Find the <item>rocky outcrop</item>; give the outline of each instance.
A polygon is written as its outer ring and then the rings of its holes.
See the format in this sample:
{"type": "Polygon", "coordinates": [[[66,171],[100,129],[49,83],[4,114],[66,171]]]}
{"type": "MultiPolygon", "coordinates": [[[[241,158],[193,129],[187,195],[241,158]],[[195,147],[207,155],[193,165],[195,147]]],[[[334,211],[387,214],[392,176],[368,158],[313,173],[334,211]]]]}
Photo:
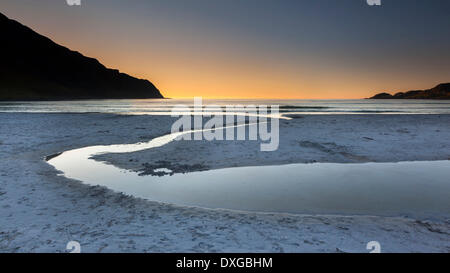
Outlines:
{"type": "Polygon", "coordinates": [[[27,27],[0,14],[0,100],[64,100],[87,99],[130,99],[163,98],[159,90],[148,80],[138,79],[113,69],[108,69],[97,60],[92,58],[86,57],[79,53],[57,44],[27,27]]]}
{"type": "Polygon", "coordinates": [[[400,92],[393,95],[386,93],[380,93],[370,98],[371,99],[427,99],[446,100],[450,99],[450,83],[442,83],[431,89],[425,90],[416,90],[405,92],[400,92]]]}

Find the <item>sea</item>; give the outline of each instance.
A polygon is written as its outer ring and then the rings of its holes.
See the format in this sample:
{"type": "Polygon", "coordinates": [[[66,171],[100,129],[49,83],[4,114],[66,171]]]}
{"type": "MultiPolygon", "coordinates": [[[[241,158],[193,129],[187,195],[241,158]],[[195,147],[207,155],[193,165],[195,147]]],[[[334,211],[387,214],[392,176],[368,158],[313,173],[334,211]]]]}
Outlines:
{"type": "MultiPolygon", "coordinates": [[[[293,100],[235,99],[203,99],[201,102],[203,107],[212,110],[224,111],[226,106],[234,106],[235,111],[246,111],[245,106],[277,106],[281,115],[296,114],[302,115],[323,114],[450,114],[450,101],[436,100],[293,100]]],[[[126,99],[122,100],[94,100],[72,101],[62,101],[0,102],[0,112],[52,113],[108,113],[142,115],[168,115],[172,114],[176,106],[184,106],[191,107],[193,112],[194,99],[126,99]]]]}

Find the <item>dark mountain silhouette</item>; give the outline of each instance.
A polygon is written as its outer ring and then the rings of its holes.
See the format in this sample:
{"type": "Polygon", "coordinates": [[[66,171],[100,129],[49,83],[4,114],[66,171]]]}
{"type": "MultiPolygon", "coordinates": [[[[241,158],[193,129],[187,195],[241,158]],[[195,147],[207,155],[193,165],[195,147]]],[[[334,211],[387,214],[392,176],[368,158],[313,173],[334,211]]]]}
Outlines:
{"type": "Polygon", "coordinates": [[[7,17],[0,13],[0,100],[63,100],[86,99],[120,99],[163,98],[158,89],[149,81],[135,78],[113,69],[108,69],[95,59],[86,57],[79,53],[57,44],[27,27],[7,17]]]}
{"type": "Polygon", "coordinates": [[[416,90],[405,92],[400,92],[393,95],[386,93],[380,93],[370,98],[371,99],[427,99],[446,100],[450,99],[450,83],[442,83],[431,89],[425,90],[416,90]]]}

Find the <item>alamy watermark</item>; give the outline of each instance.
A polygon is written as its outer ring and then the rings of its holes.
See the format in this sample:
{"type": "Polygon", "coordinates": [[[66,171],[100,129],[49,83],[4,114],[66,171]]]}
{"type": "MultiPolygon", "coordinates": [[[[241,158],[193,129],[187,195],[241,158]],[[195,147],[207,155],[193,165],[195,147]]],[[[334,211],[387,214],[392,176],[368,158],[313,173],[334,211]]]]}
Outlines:
{"type": "Polygon", "coordinates": [[[69,241],[66,246],[66,250],[70,253],[81,253],[81,244],[77,241],[69,241]]]}
{"type": "Polygon", "coordinates": [[[371,6],[381,6],[381,0],[366,0],[367,4],[371,6]]]}
{"type": "Polygon", "coordinates": [[[366,248],[368,250],[370,250],[370,253],[381,253],[381,244],[377,241],[371,241],[367,243],[366,248]]]}
{"type": "Polygon", "coordinates": [[[178,134],[177,140],[201,140],[214,141],[212,140],[243,141],[247,140],[256,141],[261,141],[260,148],[261,151],[274,151],[278,149],[279,143],[279,105],[273,105],[269,106],[263,105],[229,105],[225,106],[211,105],[202,106],[202,98],[198,97],[194,99],[193,109],[186,105],[177,105],[172,108],[171,116],[180,118],[174,122],[171,130],[172,134],[178,134]],[[204,118],[210,119],[205,122],[204,118]]]}
{"type": "Polygon", "coordinates": [[[67,5],[72,6],[80,6],[81,4],[81,0],[66,0],[67,5]]]}
{"type": "MultiPolygon", "coordinates": [[[[66,0],[67,5],[72,6],[80,6],[81,4],[81,0],[66,0]]],[[[380,6],[381,4],[381,0],[366,0],[367,4],[371,6],[380,6]]]]}
{"type": "MultiPolygon", "coordinates": [[[[70,253],[81,253],[81,244],[77,241],[69,241],[66,246],[66,250],[70,253]]],[[[377,241],[371,241],[367,243],[366,248],[366,249],[370,251],[370,253],[381,253],[381,244],[377,241]]],[[[177,260],[177,267],[183,267],[183,263],[181,263],[181,260],[177,260]]],[[[271,267],[272,261],[272,259],[270,259],[270,265],[267,261],[266,263],[267,267],[271,267]]],[[[231,262],[231,266],[235,263],[234,260],[230,260],[231,262]]],[[[228,267],[228,260],[226,262],[226,266],[224,267],[228,267]]],[[[221,264],[223,265],[223,260],[221,260],[221,264]]],[[[209,265],[209,261],[206,267],[206,269],[209,265]]]]}

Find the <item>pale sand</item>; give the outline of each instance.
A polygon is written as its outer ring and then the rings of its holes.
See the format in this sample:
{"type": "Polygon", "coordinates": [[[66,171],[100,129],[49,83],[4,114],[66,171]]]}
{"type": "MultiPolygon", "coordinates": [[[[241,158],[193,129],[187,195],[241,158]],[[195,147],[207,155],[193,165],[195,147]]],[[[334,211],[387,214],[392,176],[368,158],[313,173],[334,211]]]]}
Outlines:
{"type": "MultiPolygon", "coordinates": [[[[100,144],[134,143],[169,133],[173,118],[157,116],[121,116],[101,114],[4,114],[0,115],[0,151],[2,159],[0,167],[0,252],[64,252],[67,242],[73,240],[79,241],[83,252],[322,252],[366,252],[367,241],[380,241],[383,252],[450,252],[450,221],[418,221],[411,219],[363,216],[313,216],[247,213],[180,207],[136,199],[99,187],[90,187],[57,175],[56,171],[43,160],[45,156],[71,149],[100,144]]],[[[259,153],[259,143],[243,142],[173,142],[164,147],[132,154],[102,156],[118,166],[139,170],[143,164],[162,160],[193,164],[199,162],[214,168],[247,165],[265,165],[315,161],[334,162],[398,161],[415,160],[441,160],[450,158],[450,115],[433,116],[380,115],[376,116],[310,116],[281,123],[281,148],[275,153],[259,153]]]]}

